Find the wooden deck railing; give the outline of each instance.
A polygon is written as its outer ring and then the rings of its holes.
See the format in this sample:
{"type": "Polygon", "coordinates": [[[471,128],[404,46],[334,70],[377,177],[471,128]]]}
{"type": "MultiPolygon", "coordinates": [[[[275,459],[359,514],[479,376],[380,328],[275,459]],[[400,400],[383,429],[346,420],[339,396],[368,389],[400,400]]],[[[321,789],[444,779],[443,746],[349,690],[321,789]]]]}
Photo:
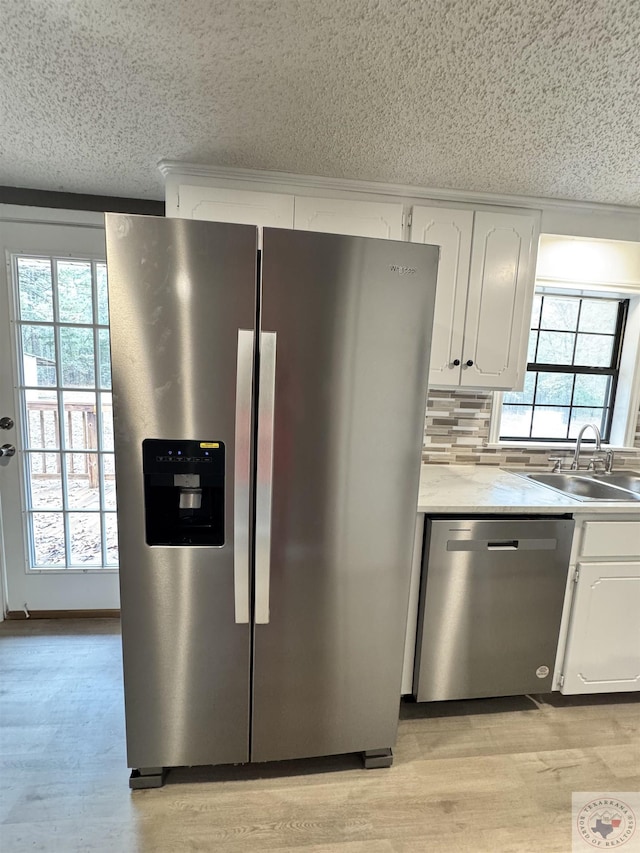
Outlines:
{"type": "MultiPolygon", "coordinates": [[[[64,403],[64,416],[66,423],[66,446],[68,465],[68,473],[88,477],[90,488],[97,488],[99,484],[97,453],[74,453],[73,450],[93,450],[97,448],[97,418],[95,405],[88,403],[64,403]]],[[[32,476],[43,477],[54,477],[60,474],[60,453],[56,451],[60,446],[60,435],[59,412],[57,402],[53,400],[47,401],[27,401],[29,424],[29,432],[32,446],[40,438],[40,453],[42,472],[32,472],[32,476]],[[47,454],[55,455],[55,470],[51,471],[47,469],[47,454]],[[51,450],[47,449],[47,440],[50,436],[53,442],[51,450]],[[34,429],[35,424],[37,432],[34,436],[34,429]],[[31,416],[37,412],[36,418],[31,416]]]]}

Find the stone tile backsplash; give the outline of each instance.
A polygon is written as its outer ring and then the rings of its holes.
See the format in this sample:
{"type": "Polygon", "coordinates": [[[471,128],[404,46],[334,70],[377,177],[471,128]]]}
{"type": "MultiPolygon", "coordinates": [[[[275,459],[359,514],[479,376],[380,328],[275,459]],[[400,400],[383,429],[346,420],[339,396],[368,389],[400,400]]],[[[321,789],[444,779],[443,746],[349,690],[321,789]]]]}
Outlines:
{"type": "MultiPolygon", "coordinates": [[[[550,448],[540,450],[511,448],[500,449],[487,447],[493,392],[429,389],[422,458],[424,463],[441,464],[468,464],[540,468],[551,467],[547,457],[555,454],[550,448]]],[[[640,416],[639,412],[634,445],[638,451],[616,452],[615,468],[640,466],[640,416]]],[[[559,455],[567,454],[571,451],[559,449],[559,455]]],[[[590,455],[592,451],[588,446],[584,455],[590,455]]]]}

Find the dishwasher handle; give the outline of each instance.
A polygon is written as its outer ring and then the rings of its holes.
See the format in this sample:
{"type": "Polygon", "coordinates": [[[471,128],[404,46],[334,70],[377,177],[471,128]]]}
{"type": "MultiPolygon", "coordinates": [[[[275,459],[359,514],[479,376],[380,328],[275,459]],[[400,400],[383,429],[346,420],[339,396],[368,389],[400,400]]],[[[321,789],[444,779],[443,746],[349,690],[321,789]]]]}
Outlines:
{"type": "Polygon", "coordinates": [[[447,542],[446,551],[507,551],[554,550],[558,549],[558,543],[556,538],[531,538],[529,539],[494,540],[482,539],[462,539],[458,540],[450,539],[447,542]]]}

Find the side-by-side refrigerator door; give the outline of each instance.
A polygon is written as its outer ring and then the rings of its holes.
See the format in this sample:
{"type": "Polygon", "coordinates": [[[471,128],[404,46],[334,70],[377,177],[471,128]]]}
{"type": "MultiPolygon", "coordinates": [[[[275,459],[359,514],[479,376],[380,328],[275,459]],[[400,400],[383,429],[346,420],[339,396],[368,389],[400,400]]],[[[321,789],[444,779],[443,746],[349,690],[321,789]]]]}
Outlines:
{"type": "Polygon", "coordinates": [[[263,229],[262,314],[257,455],[254,692],[251,760],[262,761],[391,748],[396,736],[422,442],[438,252],[435,247],[325,234],[263,229]]]}
{"type": "Polygon", "coordinates": [[[172,219],[107,214],[106,222],[115,422],[115,440],[128,764],[134,768],[243,762],[249,758],[250,654],[250,523],[251,418],[256,302],[257,231],[254,227],[172,219]]]}

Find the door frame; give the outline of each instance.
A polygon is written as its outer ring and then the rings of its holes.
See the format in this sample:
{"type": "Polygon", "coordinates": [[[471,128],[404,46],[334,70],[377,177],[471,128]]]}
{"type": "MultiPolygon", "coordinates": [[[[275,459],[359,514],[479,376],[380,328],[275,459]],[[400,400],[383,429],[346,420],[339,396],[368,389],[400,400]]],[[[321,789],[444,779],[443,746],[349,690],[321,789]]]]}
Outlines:
{"type": "MultiPolygon", "coordinates": [[[[11,301],[13,297],[11,281],[7,278],[7,267],[4,249],[8,247],[3,232],[12,226],[33,227],[35,231],[39,227],[65,227],[84,228],[94,233],[104,231],[104,213],[92,211],[81,211],[16,205],[0,204],[0,242],[3,248],[3,255],[0,265],[0,288],[3,301],[6,293],[8,316],[7,321],[11,326],[11,301]]],[[[4,532],[2,528],[3,519],[0,517],[0,620],[5,618],[9,607],[16,609],[16,602],[11,602],[9,594],[8,559],[4,532]]],[[[6,401],[11,400],[12,406],[16,406],[14,377],[15,365],[15,344],[12,333],[2,347],[2,358],[7,369],[5,377],[12,388],[13,394],[11,399],[7,389],[6,401]]],[[[105,570],[112,580],[106,585],[112,588],[109,594],[109,610],[116,606],[118,579],[117,570],[105,570]]],[[[23,497],[21,493],[19,497],[21,512],[23,497]]],[[[62,244],[59,251],[64,251],[62,244]]]]}

